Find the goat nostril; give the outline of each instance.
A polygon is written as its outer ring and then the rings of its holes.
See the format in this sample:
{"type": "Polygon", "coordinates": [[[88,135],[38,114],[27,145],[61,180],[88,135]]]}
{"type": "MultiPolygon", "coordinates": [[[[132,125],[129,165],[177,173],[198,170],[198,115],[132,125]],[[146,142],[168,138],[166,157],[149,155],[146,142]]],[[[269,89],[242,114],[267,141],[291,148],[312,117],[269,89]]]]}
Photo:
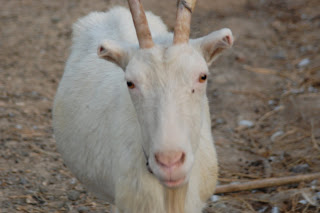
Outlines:
{"type": "Polygon", "coordinates": [[[156,161],[160,166],[164,167],[168,167],[179,166],[183,164],[185,160],[185,153],[183,152],[173,151],[171,152],[159,152],[155,154],[155,157],[156,161]]]}

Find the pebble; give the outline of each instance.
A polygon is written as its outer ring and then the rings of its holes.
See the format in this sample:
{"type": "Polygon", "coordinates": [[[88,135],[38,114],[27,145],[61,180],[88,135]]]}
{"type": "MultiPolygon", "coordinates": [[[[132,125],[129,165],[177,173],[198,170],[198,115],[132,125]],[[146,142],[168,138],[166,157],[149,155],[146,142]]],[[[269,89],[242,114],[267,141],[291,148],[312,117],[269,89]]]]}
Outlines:
{"type": "Polygon", "coordinates": [[[79,206],[77,209],[79,213],[84,213],[89,212],[89,208],[85,206],[79,206]]]}
{"type": "Polygon", "coordinates": [[[277,137],[278,137],[284,134],[284,132],[280,130],[281,131],[278,131],[271,135],[273,136],[270,137],[271,141],[275,141],[277,137]]]}
{"type": "MultiPolygon", "coordinates": [[[[314,180],[309,184],[313,185],[313,186],[318,184],[318,180],[314,180]]],[[[320,194],[319,193],[319,195],[320,195],[320,194]]]]}
{"type": "Polygon", "coordinates": [[[55,16],[51,18],[52,23],[56,23],[60,22],[61,18],[56,16],[55,16]]]}
{"type": "Polygon", "coordinates": [[[320,192],[317,192],[316,195],[317,199],[320,200],[320,192]]]}
{"type": "Polygon", "coordinates": [[[313,49],[314,48],[310,45],[305,46],[300,47],[300,49],[299,49],[301,53],[304,53],[308,51],[312,51],[313,49]]]}
{"type": "Polygon", "coordinates": [[[224,119],[222,118],[217,118],[216,121],[217,124],[225,124],[226,123],[224,119]]]}
{"type": "Polygon", "coordinates": [[[73,185],[77,183],[77,179],[75,178],[73,178],[69,181],[71,182],[69,183],[73,185]]]}
{"type": "Polygon", "coordinates": [[[308,92],[313,93],[315,93],[319,91],[315,88],[311,86],[308,87],[308,92]]]}
{"type": "Polygon", "coordinates": [[[274,109],[274,111],[279,111],[285,108],[284,107],[283,105],[278,105],[280,106],[276,106],[274,109]]]}
{"type": "Polygon", "coordinates": [[[242,126],[249,127],[249,128],[254,126],[254,123],[252,121],[248,120],[243,120],[239,121],[239,126],[242,126]]]}
{"type": "Polygon", "coordinates": [[[33,91],[32,90],[31,95],[35,97],[39,96],[39,93],[35,91],[33,91]]]}
{"type": "Polygon", "coordinates": [[[16,129],[22,129],[22,125],[18,124],[14,127],[16,127],[16,129]]]}
{"type": "Polygon", "coordinates": [[[75,190],[71,190],[66,194],[68,195],[68,199],[72,201],[74,201],[78,200],[80,196],[80,192],[79,192],[75,190]]]}
{"type": "Polygon", "coordinates": [[[282,50],[280,51],[279,51],[273,55],[273,58],[279,60],[285,60],[287,57],[286,53],[284,53],[286,52],[282,50]]]}
{"type": "Polygon", "coordinates": [[[277,207],[273,207],[271,211],[271,213],[279,213],[279,208],[277,207]]]}
{"type": "Polygon", "coordinates": [[[267,208],[268,210],[268,206],[265,206],[258,210],[259,213],[262,213],[266,212],[267,208]]]}
{"type": "Polygon", "coordinates": [[[306,200],[300,200],[298,203],[305,205],[308,203],[306,200]]]}
{"type": "Polygon", "coordinates": [[[23,185],[28,184],[29,183],[27,179],[24,178],[20,178],[20,182],[19,183],[23,185]]]}
{"type": "Polygon", "coordinates": [[[34,198],[33,196],[29,195],[28,194],[25,200],[26,203],[29,204],[33,204],[33,205],[37,204],[37,202],[34,198]]]}
{"type": "Polygon", "coordinates": [[[294,172],[295,173],[305,173],[309,171],[310,170],[310,166],[307,164],[300,164],[298,165],[297,165],[291,168],[290,171],[294,172]]]}
{"type": "Polygon", "coordinates": [[[236,53],[235,59],[237,59],[235,60],[241,63],[245,62],[246,61],[246,57],[241,53],[236,53]]]}
{"type": "Polygon", "coordinates": [[[39,192],[43,193],[47,193],[48,191],[49,190],[45,187],[41,186],[39,186],[39,192]]]}
{"type": "Polygon", "coordinates": [[[52,205],[59,209],[64,207],[66,205],[65,201],[54,201],[53,204],[55,205],[52,205]]]}
{"type": "Polygon", "coordinates": [[[214,195],[213,194],[210,198],[210,199],[212,202],[216,202],[216,201],[220,200],[220,196],[214,195]]]}
{"type": "Polygon", "coordinates": [[[298,89],[291,89],[290,92],[292,94],[300,94],[304,92],[304,88],[300,88],[298,89]]]}
{"type": "Polygon", "coordinates": [[[275,103],[275,101],[273,100],[269,100],[268,103],[268,105],[274,105],[275,103]]]}
{"type": "Polygon", "coordinates": [[[275,162],[277,159],[277,157],[275,156],[271,156],[268,158],[269,162],[275,162]]]}
{"type": "Polygon", "coordinates": [[[306,59],[302,59],[298,64],[298,68],[299,66],[301,68],[306,66],[310,64],[310,62],[309,58],[304,58],[306,59]]]}

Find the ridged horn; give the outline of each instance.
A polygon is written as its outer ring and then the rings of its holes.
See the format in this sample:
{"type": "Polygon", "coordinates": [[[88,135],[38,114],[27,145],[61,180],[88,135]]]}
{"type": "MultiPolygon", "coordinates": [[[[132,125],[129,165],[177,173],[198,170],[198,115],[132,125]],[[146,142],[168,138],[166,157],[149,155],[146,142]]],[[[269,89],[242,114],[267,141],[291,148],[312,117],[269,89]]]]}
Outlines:
{"type": "Polygon", "coordinates": [[[143,7],[141,3],[141,0],[128,0],[129,7],[131,12],[137,36],[139,43],[140,48],[144,49],[151,48],[154,46],[154,42],[152,41],[152,37],[145,14],[143,7]]]}
{"type": "Polygon", "coordinates": [[[178,0],[177,5],[177,9],[176,22],[174,30],[174,38],[173,43],[175,44],[188,43],[189,39],[190,31],[190,26],[192,13],[194,9],[196,2],[196,0],[178,0]]]}

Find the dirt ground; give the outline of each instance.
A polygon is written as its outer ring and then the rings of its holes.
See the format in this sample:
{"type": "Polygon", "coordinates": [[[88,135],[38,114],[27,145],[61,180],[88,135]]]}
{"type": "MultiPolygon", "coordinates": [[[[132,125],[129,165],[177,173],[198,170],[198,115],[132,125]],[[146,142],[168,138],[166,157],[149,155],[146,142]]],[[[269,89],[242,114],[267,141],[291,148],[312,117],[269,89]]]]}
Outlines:
{"type": "MultiPolygon", "coordinates": [[[[219,158],[220,171],[219,180],[220,184],[248,181],[258,179],[320,172],[320,0],[203,0],[198,2],[193,16],[191,37],[201,36],[224,27],[231,27],[236,39],[234,48],[222,56],[212,65],[208,88],[212,118],[212,128],[219,158]]],[[[92,11],[104,11],[115,5],[126,5],[126,1],[106,0],[54,0],[0,0],[0,206],[0,212],[107,212],[108,204],[95,199],[73,176],[63,164],[61,157],[56,151],[51,124],[51,110],[53,98],[64,68],[71,43],[71,25],[80,17],[92,11]]],[[[207,212],[320,212],[320,179],[314,181],[243,192],[215,195],[208,204],[207,212]]],[[[175,1],[143,0],[145,8],[162,17],[172,31],[175,17],[175,1]]]]}

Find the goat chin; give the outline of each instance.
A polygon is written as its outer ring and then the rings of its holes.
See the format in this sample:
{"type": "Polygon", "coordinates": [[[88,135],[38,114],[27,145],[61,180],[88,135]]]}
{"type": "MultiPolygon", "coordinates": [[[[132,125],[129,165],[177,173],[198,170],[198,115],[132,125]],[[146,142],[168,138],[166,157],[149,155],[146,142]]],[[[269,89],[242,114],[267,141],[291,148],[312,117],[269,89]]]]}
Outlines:
{"type": "Polygon", "coordinates": [[[148,49],[137,49],[138,42],[130,11],[121,7],[117,7],[107,12],[94,12],[79,20],[73,27],[73,43],[70,56],[66,64],[65,71],[55,98],[53,110],[53,126],[58,149],[67,166],[86,187],[100,198],[114,204],[120,213],[200,213],[206,201],[214,192],[217,180],[218,169],[215,149],[212,135],[208,102],[206,94],[206,77],[208,66],[220,51],[232,45],[232,35],[229,29],[220,30],[200,39],[190,40],[189,44],[172,45],[173,37],[159,17],[147,11],[146,15],[155,45],[148,49]],[[165,175],[152,169],[154,165],[173,168],[180,160],[182,173],[165,175]],[[155,159],[149,172],[146,163],[146,155],[150,155],[155,159]],[[150,141],[148,149],[142,148],[144,141],[150,141]],[[154,137],[160,143],[155,143],[154,137]]]}

